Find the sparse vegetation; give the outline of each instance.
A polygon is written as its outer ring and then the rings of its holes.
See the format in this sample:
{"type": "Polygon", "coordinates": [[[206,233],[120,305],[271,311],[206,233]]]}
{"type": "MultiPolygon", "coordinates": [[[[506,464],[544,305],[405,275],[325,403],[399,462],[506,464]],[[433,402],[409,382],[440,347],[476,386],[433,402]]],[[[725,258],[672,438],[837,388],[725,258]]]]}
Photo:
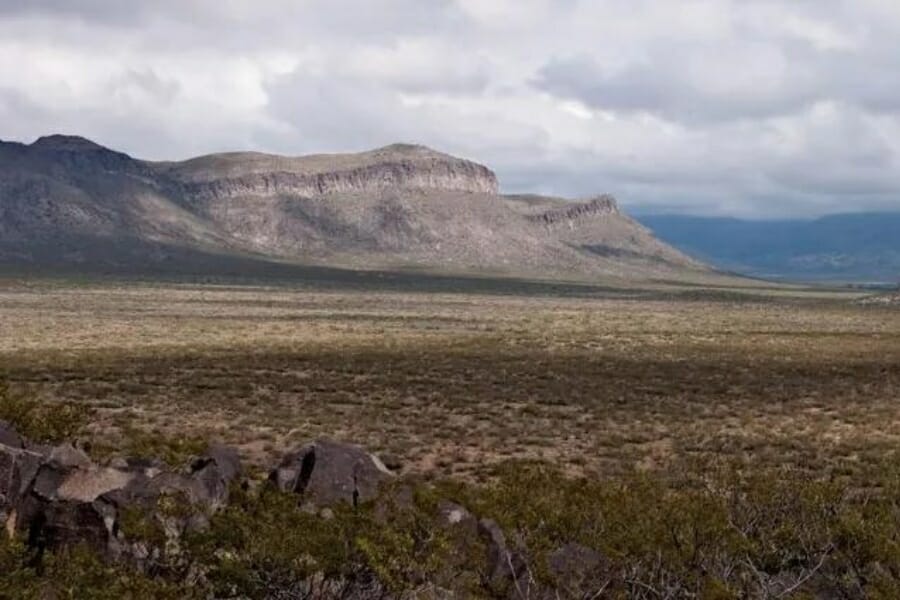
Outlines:
{"type": "MultiPolygon", "coordinates": [[[[24,547],[14,542],[0,541],[0,597],[19,598],[157,598],[174,597],[263,598],[308,594],[318,598],[340,597],[339,591],[368,585],[373,576],[393,592],[443,587],[473,598],[505,597],[506,591],[488,578],[488,560],[484,544],[439,519],[439,500],[456,501],[501,524],[516,551],[527,557],[528,580],[559,590],[561,599],[581,597],[586,588],[604,598],[771,598],[784,597],[895,598],[900,591],[900,493],[897,466],[887,463],[880,469],[878,488],[866,491],[789,472],[683,471],[664,478],[641,474],[609,480],[572,477],[544,465],[511,463],[497,470],[488,484],[468,485],[455,480],[417,485],[409,501],[396,502],[397,488],[388,489],[381,500],[355,508],[340,504],[326,515],[298,504],[297,499],[264,486],[253,492],[235,488],[230,506],[215,516],[209,528],[186,539],[179,561],[147,578],[123,565],[106,565],[84,548],[48,557],[38,572],[24,547]],[[573,543],[597,551],[600,561],[580,580],[553,569],[552,553],[573,543]],[[204,573],[200,579],[188,580],[189,573],[204,573]]],[[[164,539],[148,536],[143,540],[161,545],[164,539]]]]}
{"type": "Polygon", "coordinates": [[[21,542],[8,540],[3,534],[0,538],[0,598],[12,600],[75,600],[88,598],[95,600],[185,600],[205,598],[202,589],[157,577],[150,577],[126,566],[106,563],[93,551],[85,547],[77,547],[44,556],[38,567],[32,555],[21,542]]]}
{"type": "MultiPolygon", "coordinates": [[[[692,291],[689,298],[665,289],[640,298],[378,294],[361,295],[307,290],[177,286],[15,289],[0,294],[0,352],[13,389],[32,389],[40,401],[7,391],[0,395],[0,415],[41,440],[68,436],[80,418],[47,425],[60,405],[91,411],[84,433],[96,455],[143,455],[180,465],[208,439],[235,444],[257,469],[303,441],[322,435],[350,440],[395,457],[405,476],[417,477],[415,501],[386,522],[379,506],[337,508],[328,516],[310,512],[289,497],[262,488],[234,491],[231,506],[214,517],[209,530],[186,541],[185,551],[208,576],[197,593],[254,598],[314,573],[326,573],[333,583],[372,573],[392,589],[419,589],[428,582],[451,580],[474,598],[497,594],[486,582],[484,548],[462,543],[437,525],[436,505],[445,498],[499,523],[510,541],[528,549],[530,574],[536,581],[561,584],[547,560],[564,544],[577,543],[601,553],[603,597],[897,597],[900,577],[900,495],[896,448],[900,442],[895,403],[900,389],[900,313],[890,308],[862,307],[828,293],[793,291],[692,291]]],[[[0,595],[43,581],[22,556],[23,549],[8,543],[0,549],[0,595]]],[[[178,586],[173,572],[146,582],[123,567],[103,566],[136,585],[178,586]]],[[[136,515],[125,525],[158,544],[160,531],[136,515]]]]}
{"type": "Polygon", "coordinates": [[[20,434],[34,441],[44,443],[76,439],[88,423],[90,416],[90,409],[85,405],[72,402],[44,402],[30,394],[12,391],[7,381],[0,379],[0,419],[12,424],[20,434]]]}

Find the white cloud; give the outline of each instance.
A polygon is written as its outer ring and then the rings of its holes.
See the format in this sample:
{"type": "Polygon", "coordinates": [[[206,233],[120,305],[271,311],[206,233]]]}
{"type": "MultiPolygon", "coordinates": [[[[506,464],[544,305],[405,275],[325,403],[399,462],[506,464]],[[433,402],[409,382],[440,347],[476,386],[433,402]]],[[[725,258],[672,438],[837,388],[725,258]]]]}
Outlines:
{"type": "Polygon", "coordinates": [[[631,0],[163,0],[123,3],[116,0],[0,0],[0,138],[26,140],[54,131],[79,133],[146,158],[178,158],[200,153],[241,148],[290,153],[362,149],[401,140],[420,142],[480,160],[497,169],[505,188],[578,196],[609,190],[633,208],[763,216],[900,207],[900,9],[894,0],[631,0]]]}

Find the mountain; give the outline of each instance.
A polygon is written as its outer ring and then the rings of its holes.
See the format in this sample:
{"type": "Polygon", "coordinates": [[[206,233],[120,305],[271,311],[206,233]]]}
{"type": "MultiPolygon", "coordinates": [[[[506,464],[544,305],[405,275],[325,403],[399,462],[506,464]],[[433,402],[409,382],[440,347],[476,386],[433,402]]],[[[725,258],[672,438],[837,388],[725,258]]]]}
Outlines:
{"type": "Polygon", "coordinates": [[[640,221],[663,240],[697,258],[727,269],[758,276],[852,281],[897,282],[900,278],[900,212],[884,213],[836,214],[814,220],[783,220],[761,221],[665,215],[639,217],[640,221]]]}
{"type": "Polygon", "coordinates": [[[577,202],[541,196],[502,196],[495,173],[482,165],[416,145],[398,144],[362,153],[289,157],[250,152],[215,154],[178,162],[145,162],[79,137],[51,135],[30,144],[0,142],[0,264],[26,265],[101,266],[136,269],[150,265],[234,258],[367,268],[427,267],[453,271],[470,270],[545,275],[610,275],[647,278],[709,273],[704,265],[657,240],[648,230],[621,212],[609,195],[577,202]]]}

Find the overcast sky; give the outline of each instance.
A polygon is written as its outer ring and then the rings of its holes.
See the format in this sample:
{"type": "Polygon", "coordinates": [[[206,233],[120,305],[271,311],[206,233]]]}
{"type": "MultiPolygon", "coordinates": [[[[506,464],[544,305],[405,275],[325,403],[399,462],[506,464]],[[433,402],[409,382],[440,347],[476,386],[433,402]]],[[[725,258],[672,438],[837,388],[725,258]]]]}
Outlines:
{"type": "Polygon", "coordinates": [[[581,196],[610,191],[631,211],[752,216],[809,216],[833,212],[878,209],[900,210],[900,2],[893,0],[379,0],[0,0],[0,139],[28,141],[50,132],[76,133],[142,158],[171,159],[224,150],[249,149],[289,154],[366,149],[398,141],[417,142],[486,163],[497,171],[504,189],[581,196]]]}

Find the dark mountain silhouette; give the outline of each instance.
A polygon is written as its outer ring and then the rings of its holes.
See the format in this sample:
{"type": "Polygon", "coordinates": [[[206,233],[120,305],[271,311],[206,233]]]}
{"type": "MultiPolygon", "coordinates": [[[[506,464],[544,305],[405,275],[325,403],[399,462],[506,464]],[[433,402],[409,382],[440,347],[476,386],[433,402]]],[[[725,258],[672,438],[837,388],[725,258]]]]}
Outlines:
{"type": "Polygon", "coordinates": [[[663,240],[699,259],[723,268],[754,275],[795,278],[893,282],[900,281],[900,212],[886,213],[837,214],[814,220],[780,220],[762,221],[666,215],[662,216],[643,216],[638,219],[663,240]]]}

